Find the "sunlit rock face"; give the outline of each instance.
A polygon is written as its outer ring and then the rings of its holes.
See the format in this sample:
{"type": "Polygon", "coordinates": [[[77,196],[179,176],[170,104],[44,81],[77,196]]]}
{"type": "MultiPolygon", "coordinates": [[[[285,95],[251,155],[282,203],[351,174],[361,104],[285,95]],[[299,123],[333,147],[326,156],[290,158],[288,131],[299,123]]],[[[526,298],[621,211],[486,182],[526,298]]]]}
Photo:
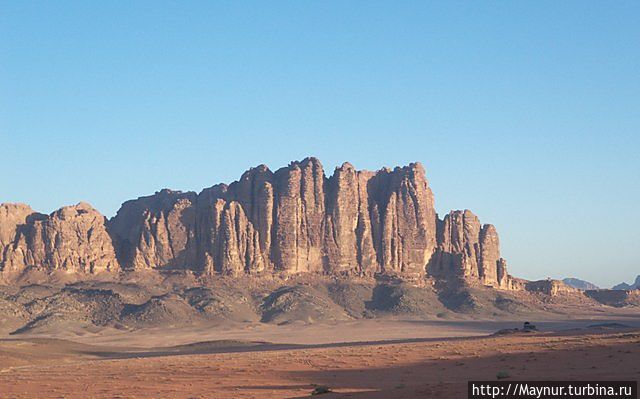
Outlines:
{"type": "Polygon", "coordinates": [[[87,203],[63,208],[50,215],[38,214],[25,205],[3,204],[0,211],[0,267],[7,272],[33,267],[89,273],[141,270],[188,270],[206,275],[225,274],[273,274],[284,275],[302,273],[373,276],[382,274],[410,278],[459,279],[500,288],[510,287],[505,261],[500,256],[498,233],[493,225],[482,225],[471,211],[452,211],[440,220],[435,212],[434,199],[422,165],[418,163],[374,172],[356,170],[350,163],[343,163],[328,178],[319,159],[307,158],[273,172],[263,165],[247,170],[236,183],[215,185],[199,193],[162,190],[152,195],[125,202],[115,216],[108,221],[87,203]]]}
{"type": "Polygon", "coordinates": [[[508,289],[510,286],[506,263],[500,256],[499,240],[496,228],[489,224],[482,225],[477,216],[468,210],[461,211],[459,210],[448,213],[442,221],[438,221],[438,246],[429,265],[429,273],[435,277],[450,278],[456,277],[472,281],[477,281],[485,285],[508,289]]]}
{"type": "Polygon", "coordinates": [[[48,270],[60,270],[72,273],[87,273],[116,272],[120,269],[112,239],[106,230],[106,218],[88,204],[80,203],[74,206],[63,207],[49,215],[43,215],[35,213],[25,206],[13,207],[14,215],[9,217],[7,204],[2,205],[2,216],[0,220],[3,244],[3,272],[19,272],[29,267],[40,268],[48,270]]]}

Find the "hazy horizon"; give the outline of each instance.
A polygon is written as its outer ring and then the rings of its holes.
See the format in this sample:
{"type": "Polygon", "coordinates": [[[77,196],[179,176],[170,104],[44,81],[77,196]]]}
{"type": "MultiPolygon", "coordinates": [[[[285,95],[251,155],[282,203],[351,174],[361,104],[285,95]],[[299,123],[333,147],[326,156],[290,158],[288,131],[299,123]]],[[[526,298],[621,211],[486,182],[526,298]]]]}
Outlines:
{"type": "Polygon", "coordinates": [[[623,281],[631,283],[640,272],[635,246],[640,239],[640,156],[640,2],[597,3],[569,1],[481,5],[473,3],[294,3],[220,3],[114,2],[105,4],[5,2],[0,8],[0,164],[0,202],[24,202],[43,213],[84,200],[110,218],[122,202],[166,188],[197,191],[215,184],[236,181],[247,168],[264,163],[274,170],[310,155],[321,159],[327,175],[346,160],[359,169],[401,166],[416,161],[424,164],[440,216],[452,209],[471,209],[483,222],[497,225],[503,253],[512,275],[530,279],[577,277],[607,288],[623,281]]]}

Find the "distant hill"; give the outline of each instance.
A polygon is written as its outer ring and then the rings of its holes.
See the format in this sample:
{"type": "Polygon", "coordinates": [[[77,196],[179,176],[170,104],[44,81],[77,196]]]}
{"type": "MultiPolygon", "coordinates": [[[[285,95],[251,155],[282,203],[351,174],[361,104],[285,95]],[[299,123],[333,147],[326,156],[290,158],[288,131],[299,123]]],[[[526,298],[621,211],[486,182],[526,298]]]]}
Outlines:
{"type": "Polygon", "coordinates": [[[596,290],[600,288],[596,285],[590,282],[583,280],[575,278],[566,278],[562,280],[565,284],[566,284],[574,288],[582,290],[596,290]]]}
{"type": "Polygon", "coordinates": [[[636,289],[640,289],[640,276],[639,274],[636,278],[635,282],[631,284],[628,284],[624,282],[613,287],[614,290],[625,290],[636,289]]]}

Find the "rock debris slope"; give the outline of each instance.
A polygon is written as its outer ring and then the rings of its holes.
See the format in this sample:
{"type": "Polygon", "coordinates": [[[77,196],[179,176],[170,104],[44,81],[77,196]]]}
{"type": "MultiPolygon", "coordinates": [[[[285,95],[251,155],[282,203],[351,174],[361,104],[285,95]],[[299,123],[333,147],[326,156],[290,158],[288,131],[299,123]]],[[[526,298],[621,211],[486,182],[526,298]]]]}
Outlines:
{"type": "Polygon", "coordinates": [[[482,225],[471,211],[452,211],[441,220],[435,212],[433,195],[421,163],[374,172],[357,170],[346,162],[327,177],[319,160],[308,158],[273,172],[263,165],[247,170],[236,183],[215,185],[198,193],[163,190],[152,195],[125,202],[110,221],[86,203],[63,208],[49,215],[42,215],[21,204],[1,204],[0,209],[0,268],[4,275],[18,274],[28,269],[61,270],[73,273],[114,273],[142,270],[188,270],[205,275],[225,274],[230,275],[290,275],[304,273],[337,275],[390,276],[411,279],[433,278],[437,280],[459,279],[505,289],[518,286],[506,271],[506,262],[500,256],[498,233],[493,225],[482,225]]]}

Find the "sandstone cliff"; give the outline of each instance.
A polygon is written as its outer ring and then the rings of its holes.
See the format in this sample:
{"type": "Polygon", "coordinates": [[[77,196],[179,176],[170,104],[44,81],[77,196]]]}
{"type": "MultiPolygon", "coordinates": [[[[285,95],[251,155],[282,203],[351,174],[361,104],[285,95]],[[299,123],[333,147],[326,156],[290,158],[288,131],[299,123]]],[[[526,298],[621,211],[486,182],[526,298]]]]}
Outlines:
{"type": "Polygon", "coordinates": [[[36,220],[44,217],[44,215],[39,214],[32,210],[28,205],[20,204],[5,203],[0,205],[0,265],[5,272],[12,271],[18,271],[25,267],[25,260],[24,245],[18,246],[19,237],[23,236],[26,226],[36,220]]]}
{"type": "Polygon", "coordinates": [[[49,270],[59,270],[82,273],[97,273],[105,271],[118,271],[119,267],[112,241],[106,229],[104,216],[85,202],[62,208],[48,216],[35,213],[23,205],[2,204],[0,220],[3,250],[2,265],[4,272],[19,272],[29,266],[49,270]],[[13,216],[8,214],[10,209],[15,210],[13,216]]]}
{"type": "Polygon", "coordinates": [[[88,204],[65,207],[48,216],[35,213],[28,206],[5,204],[0,208],[0,267],[4,272],[19,272],[27,268],[59,269],[81,273],[111,272],[147,269],[182,269],[204,274],[283,274],[312,273],[371,276],[381,274],[413,279],[428,278],[463,281],[508,289],[513,288],[504,260],[500,256],[498,233],[493,225],[482,225],[471,211],[453,211],[440,220],[435,212],[433,195],[426,179],[424,168],[419,163],[373,172],[357,170],[347,162],[327,177],[320,160],[308,158],[273,172],[263,165],[250,169],[236,182],[214,186],[199,193],[163,190],[153,195],[125,202],[115,217],[108,221],[88,204]]]}
{"type": "Polygon", "coordinates": [[[468,210],[463,211],[453,211],[446,215],[442,221],[438,221],[437,235],[438,246],[431,260],[428,270],[431,275],[438,277],[460,276],[465,279],[478,280],[487,285],[504,288],[509,288],[509,278],[506,268],[506,261],[500,257],[499,240],[497,232],[494,226],[489,224],[481,225],[478,217],[468,210]]]}
{"type": "Polygon", "coordinates": [[[192,193],[185,193],[163,190],[154,195],[125,202],[116,215],[108,224],[109,230],[113,237],[115,245],[118,250],[118,257],[123,267],[127,269],[139,269],[170,266],[195,262],[195,209],[196,195],[192,193]]]}

